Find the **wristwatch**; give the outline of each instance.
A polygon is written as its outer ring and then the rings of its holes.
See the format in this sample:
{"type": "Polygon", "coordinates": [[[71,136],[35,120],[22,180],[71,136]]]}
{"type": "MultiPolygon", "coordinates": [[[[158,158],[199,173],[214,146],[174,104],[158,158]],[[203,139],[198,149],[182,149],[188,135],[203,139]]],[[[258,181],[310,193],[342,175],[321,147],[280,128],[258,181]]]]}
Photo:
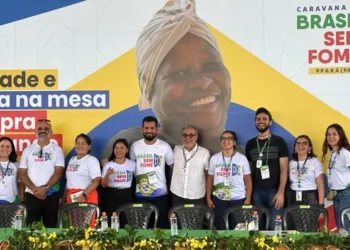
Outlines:
{"type": "Polygon", "coordinates": [[[85,199],[87,199],[88,195],[87,197],[86,193],[83,192],[82,194],[85,199]]]}
{"type": "Polygon", "coordinates": [[[51,187],[48,185],[44,185],[45,188],[48,189],[51,187]]]}
{"type": "Polygon", "coordinates": [[[319,204],[319,206],[325,207],[325,205],[323,204],[319,204]]]}

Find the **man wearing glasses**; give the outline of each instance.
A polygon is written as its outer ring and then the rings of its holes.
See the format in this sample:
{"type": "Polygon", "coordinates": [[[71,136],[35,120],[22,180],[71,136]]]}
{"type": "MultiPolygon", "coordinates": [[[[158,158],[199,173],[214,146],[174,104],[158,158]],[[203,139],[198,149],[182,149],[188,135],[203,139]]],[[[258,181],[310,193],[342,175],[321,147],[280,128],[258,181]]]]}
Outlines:
{"type": "Polygon", "coordinates": [[[198,130],[196,127],[188,125],[182,129],[182,137],[183,145],[176,145],[174,149],[174,165],[171,183],[172,200],[173,206],[187,204],[205,204],[206,180],[208,169],[210,154],[208,150],[202,147],[197,144],[198,134],[198,130]]]}
{"type": "Polygon", "coordinates": [[[53,228],[57,227],[57,219],[59,195],[57,191],[59,190],[59,181],[62,175],[64,168],[64,155],[62,149],[57,145],[49,141],[52,134],[52,129],[50,120],[45,119],[41,119],[37,121],[35,133],[36,132],[37,141],[24,150],[21,159],[19,169],[19,177],[26,187],[25,203],[28,210],[28,214],[26,224],[29,225],[35,222],[42,220],[44,225],[49,228],[53,228]]]}

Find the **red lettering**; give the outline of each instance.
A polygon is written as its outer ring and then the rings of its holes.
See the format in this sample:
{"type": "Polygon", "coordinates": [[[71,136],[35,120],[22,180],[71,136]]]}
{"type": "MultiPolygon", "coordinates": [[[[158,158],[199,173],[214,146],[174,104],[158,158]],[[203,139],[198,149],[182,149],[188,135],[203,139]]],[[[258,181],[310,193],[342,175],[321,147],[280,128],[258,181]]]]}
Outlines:
{"type": "Polygon", "coordinates": [[[325,39],[324,44],[327,46],[332,46],[334,44],[334,40],[333,37],[334,33],[330,31],[326,32],[325,31],[324,38],[325,39]]]}
{"type": "Polygon", "coordinates": [[[308,53],[308,63],[311,64],[312,64],[314,59],[317,59],[317,50],[309,50],[308,53]]]}

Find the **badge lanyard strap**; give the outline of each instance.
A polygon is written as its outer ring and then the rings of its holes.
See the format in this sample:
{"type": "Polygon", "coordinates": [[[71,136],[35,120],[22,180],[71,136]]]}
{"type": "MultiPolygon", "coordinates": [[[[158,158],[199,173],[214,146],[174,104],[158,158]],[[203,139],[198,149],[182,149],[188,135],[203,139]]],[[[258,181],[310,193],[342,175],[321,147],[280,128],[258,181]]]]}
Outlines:
{"type": "Polygon", "coordinates": [[[258,137],[256,138],[257,144],[259,155],[259,160],[262,160],[262,153],[267,143],[267,152],[266,161],[266,165],[268,165],[269,152],[269,148],[270,144],[271,134],[268,139],[265,143],[261,151],[260,150],[259,142],[258,141],[258,137]]]}
{"type": "MultiPolygon", "coordinates": [[[[297,167],[298,175],[297,179],[298,177],[298,188],[300,189],[301,187],[301,183],[302,174],[300,171],[299,159],[297,162],[297,167]]],[[[302,169],[304,169],[307,161],[309,157],[307,157],[303,164],[302,169]]]]}
{"type": "MultiPolygon", "coordinates": [[[[263,147],[260,151],[260,146],[259,144],[258,137],[256,137],[256,141],[259,155],[257,156],[259,156],[259,160],[261,160],[262,155],[263,156],[262,154],[266,146],[267,145],[268,145],[268,149],[269,149],[270,142],[271,136],[271,134],[268,139],[263,146],[263,147]]],[[[267,156],[268,154],[268,150],[267,151],[267,156]]]]}
{"type": "Polygon", "coordinates": [[[2,179],[4,179],[7,173],[9,166],[10,162],[9,160],[5,171],[4,173],[1,163],[0,166],[2,174],[2,179]]]}
{"type": "Polygon", "coordinates": [[[186,166],[188,162],[192,159],[197,152],[198,151],[198,147],[197,145],[196,151],[191,155],[189,159],[186,159],[185,151],[185,147],[183,147],[183,157],[185,162],[184,167],[185,170],[186,168],[186,166]]]}
{"type": "Polygon", "coordinates": [[[337,154],[339,152],[332,152],[329,162],[328,166],[329,174],[329,178],[331,175],[332,169],[333,169],[336,162],[337,154]],[[333,155],[334,154],[335,154],[334,158],[332,161],[333,155]]]}
{"type": "Polygon", "coordinates": [[[228,177],[228,168],[230,168],[230,164],[231,165],[234,154],[234,153],[232,154],[228,165],[226,165],[225,158],[223,152],[222,153],[222,157],[225,168],[225,173],[226,171],[225,176],[226,180],[228,177]]]}

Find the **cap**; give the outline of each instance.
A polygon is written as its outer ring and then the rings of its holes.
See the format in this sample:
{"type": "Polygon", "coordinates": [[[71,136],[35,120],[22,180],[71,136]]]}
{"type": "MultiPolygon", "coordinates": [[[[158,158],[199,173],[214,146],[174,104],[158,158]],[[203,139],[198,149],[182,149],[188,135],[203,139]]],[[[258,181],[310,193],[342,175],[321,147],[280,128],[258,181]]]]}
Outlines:
{"type": "Polygon", "coordinates": [[[102,216],[106,216],[106,212],[102,212],[102,216]]]}
{"type": "Polygon", "coordinates": [[[116,216],[117,214],[118,213],[114,212],[113,211],[112,216],[116,216]]]}
{"type": "Polygon", "coordinates": [[[272,120],[272,116],[270,112],[271,111],[269,111],[265,108],[263,107],[261,107],[257,109],[256,112],[256,116],[260,114],[260,113],[264,113],[264,114],[268,115],[269,119],[272,120]]]}
{"type": "Polygon", "coordinates": [[[171,217],[176,217],[176,215],[177,214],[173,213],[172,212],[171,217]]]}
{"type": "Polygon", "coordinates": [[[258,211],[253,211],[254,216],[255,215],[258,214],[258,211]]]}

